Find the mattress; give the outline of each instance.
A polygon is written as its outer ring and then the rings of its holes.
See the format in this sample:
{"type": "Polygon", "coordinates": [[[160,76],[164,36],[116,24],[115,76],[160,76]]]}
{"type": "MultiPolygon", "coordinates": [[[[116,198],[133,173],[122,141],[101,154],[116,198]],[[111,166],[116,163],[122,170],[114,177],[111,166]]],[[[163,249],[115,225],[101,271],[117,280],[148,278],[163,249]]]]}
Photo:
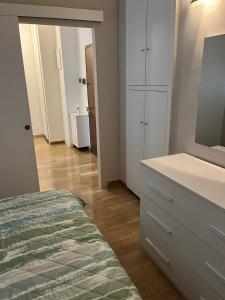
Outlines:
{"type": "Polygon", "coordinates": [[[0,299],[14,299],[18,300],[29,299],[52,299],[56,300],[60,299],[67,300],[77,299],[81,300],[104,299],[124,300],[128,299],[137,300],[141,299],[135,287],[127,274],[119,262],[116,256],[95,225],[86,214],[81,200],[68,191],[54,191],[52,192],[38,193],[7,199],[0,201],[0,299]]]}

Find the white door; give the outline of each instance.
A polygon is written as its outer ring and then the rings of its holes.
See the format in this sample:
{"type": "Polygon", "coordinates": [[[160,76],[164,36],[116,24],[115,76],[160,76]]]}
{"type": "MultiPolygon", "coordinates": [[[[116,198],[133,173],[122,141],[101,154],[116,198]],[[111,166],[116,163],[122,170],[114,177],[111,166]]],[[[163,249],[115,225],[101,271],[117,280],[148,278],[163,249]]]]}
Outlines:
{"type": "Polygon", "coordinates": [[[25,130],[25,126],[31,126],[30,116],[23,65],[22,54],[20,42],[18,17],[0,16],[0,36],[1,40],[0,47],[0,99],[0,144],[0,199],[11,196],[38,191],[39,187],[34,147],[32,134],[32,130],[25,130]]]}
{"type": "Polygon", "coordinates": [[[171,43],[172,27],[173,22],[172,19],[172,4],[171,0],[148,0],[147,34],[147,49],[146,70],[146,85],[168,85],[170,76],[172,55],[171,56],[172,47],[171,43]]]}
{"type": "Polygon", "coordinates": [[[127,57],[127,85],[145,85],[146,78],[145,77],[146,55],[146,36],[147,6],[147,0],[126,0],[126,35],[127,41],[126,39],[127,57]]]}
{"type": "Polygon", "coordinates": [[[168,92],[148,91],[146,94],[145,120],[145,140],[144,159],[148,159],[163,156],[168,154],[167,135],[168,131],[167,128],[168,120],[167,122],[168,100],[168,92]]]}
{"type": "Polygon", "coordinates": [[[128,91],[127,100],[126,133],[126,148],[127,170],[127,185],[129,189],[133,191],[137,195],[139,195],[140,187],[140,162],[143,158],[144,152],[144,118],[145,96],[145,91],[128,91]]]}

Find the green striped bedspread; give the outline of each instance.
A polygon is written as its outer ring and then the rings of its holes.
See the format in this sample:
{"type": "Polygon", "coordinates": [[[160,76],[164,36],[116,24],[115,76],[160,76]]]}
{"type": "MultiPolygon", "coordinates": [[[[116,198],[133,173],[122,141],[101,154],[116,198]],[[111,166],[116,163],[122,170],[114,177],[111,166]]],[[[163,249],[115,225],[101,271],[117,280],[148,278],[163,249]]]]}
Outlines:
{"type": "Polygon", "coordinates": [[[80,199],[67,191],[52,191],[54,192],[38,193],[12,198],[0,201],[0,300],[9,299],[22,300],[41,299],[68,300],[77,299],[81,300],[102,299],[114,299],[118,300],[133,299],[137,300],[141,299],[137,291],[112,250],[104,240],[100,232],[86,214],[80,199]]]}

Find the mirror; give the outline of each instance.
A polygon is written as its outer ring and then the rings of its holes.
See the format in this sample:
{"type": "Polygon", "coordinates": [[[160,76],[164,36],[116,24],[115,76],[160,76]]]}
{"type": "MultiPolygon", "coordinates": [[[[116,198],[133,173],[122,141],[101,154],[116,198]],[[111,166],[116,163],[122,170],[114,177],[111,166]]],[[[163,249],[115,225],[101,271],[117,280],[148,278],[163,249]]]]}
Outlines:
{"type": "Polygon", "coordinates": [[[221,35],[210,37],[205,39],[204,46],[202,74],[199,97],[198,114],[196,132],[196,143],[217,149],[218,150],[225,151],[225,35],[221,35]]]}

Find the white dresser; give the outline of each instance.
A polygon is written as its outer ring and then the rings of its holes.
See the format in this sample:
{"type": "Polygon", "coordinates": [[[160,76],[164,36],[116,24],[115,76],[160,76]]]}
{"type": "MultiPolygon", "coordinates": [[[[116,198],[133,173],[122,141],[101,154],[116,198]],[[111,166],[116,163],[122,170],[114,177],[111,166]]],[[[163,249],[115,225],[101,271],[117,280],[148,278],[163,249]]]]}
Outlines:
{"type": "Polygon", "coordinates": [[[175,155],[143,161],[141,168],[141,241],[143,246],[147,252],[161,269],[177,287],[187,299],[194,300],[212,300],[225,299],[225,170],[221,168],[186,154],[175,155]]]}

